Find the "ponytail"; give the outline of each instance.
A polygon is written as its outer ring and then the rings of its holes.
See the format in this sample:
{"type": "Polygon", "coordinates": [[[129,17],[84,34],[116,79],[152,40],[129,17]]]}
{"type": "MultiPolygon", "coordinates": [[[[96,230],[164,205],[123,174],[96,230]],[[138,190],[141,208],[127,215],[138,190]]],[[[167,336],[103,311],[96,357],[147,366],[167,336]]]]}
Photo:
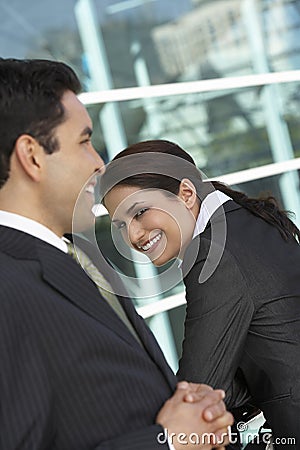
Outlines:
{"type": "Polygon", "coordinates": [[[276,199],[272,196],[261,196],[257,198],[250,198],[244,193],[232,189],[228,186],[218,181],[211,181],[215,189],[219,190],[233,199],[237,203],[248,210],[255,215],[261,218],[270,224],[276,227],[285,241],[293,238],[300,242],[300,231],[290,218],[288,216],[289,212],[284,211],[280,209],[276,199]]]}

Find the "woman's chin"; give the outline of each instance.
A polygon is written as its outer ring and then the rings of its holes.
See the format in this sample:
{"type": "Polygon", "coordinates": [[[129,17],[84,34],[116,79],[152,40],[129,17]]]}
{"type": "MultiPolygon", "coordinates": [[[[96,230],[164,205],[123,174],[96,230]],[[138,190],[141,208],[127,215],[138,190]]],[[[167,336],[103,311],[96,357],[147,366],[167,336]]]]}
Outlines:
{"type": "Polygon", "coordinates": [[[151,261],[154,266],[159,267],[160,267],[166,263],[164,262],[162,262],[154,260],[155,261],[151,261]]]}
{"type": "Polygon", "coordinates": [[[155,259],[151,260],[152,264],[156,266],[156,267],[160,267],[166,264],[172,260],[176,258],[175,257],[169,258],[165,258],[161,256],[155,259]]]}

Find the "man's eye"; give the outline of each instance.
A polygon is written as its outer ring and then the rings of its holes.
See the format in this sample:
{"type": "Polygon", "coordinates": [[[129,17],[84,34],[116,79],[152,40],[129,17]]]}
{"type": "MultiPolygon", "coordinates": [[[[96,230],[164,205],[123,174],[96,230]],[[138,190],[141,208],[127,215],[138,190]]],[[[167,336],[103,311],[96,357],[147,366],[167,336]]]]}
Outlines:
{"type": "Polygon", "coordinates": [[[140,209],[136,214],[135,217],[137,218],[142,216],[148,209],[149,208],[144,208],[140,209]]]}
{"type": "Polygon", "coordinates": [[[91,137],[87,138],[81,141],[80,143],[83,144],[90,143],[91,142],[91,138],[89,138],[91,137]]]}

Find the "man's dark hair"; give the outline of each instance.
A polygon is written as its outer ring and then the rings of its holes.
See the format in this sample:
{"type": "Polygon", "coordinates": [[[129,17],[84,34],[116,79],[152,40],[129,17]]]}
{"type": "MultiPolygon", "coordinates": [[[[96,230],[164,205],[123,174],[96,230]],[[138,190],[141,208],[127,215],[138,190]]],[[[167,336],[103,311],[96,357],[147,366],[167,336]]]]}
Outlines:
{"type": "Polygon", "coordinates": [[[64,63],[46,60],[28,60],[6,59],[0,58],[0,188],[8,180],[10,167],[10,159],[17,139],[23,134],[27,134],[35,138],[45,151],[50,154],[59,149],[59,144],[53,135],[55,128],[65,120],[65,114],[61,99],[65,91],[69,90],[77,94],[81,91],[80,82],[74,71],[64,63]]]}

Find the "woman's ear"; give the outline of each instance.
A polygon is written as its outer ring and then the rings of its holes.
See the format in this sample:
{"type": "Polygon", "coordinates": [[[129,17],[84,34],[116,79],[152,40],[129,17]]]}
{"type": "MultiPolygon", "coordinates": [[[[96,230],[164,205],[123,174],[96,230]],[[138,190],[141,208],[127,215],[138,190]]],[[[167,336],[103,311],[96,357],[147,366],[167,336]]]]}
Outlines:
{"type": "Polygon", "coordinates": [[[17,140],[15,144],[15,155],[19,164],[22,168],[25,173],[34,181],[39,181],[41,176],[41,171],[45,154],[43,149],[36,140],[36,139],[29,135],[23,133],[17,140]]]}
{"type": "Polygon", "coordinates": [[[189,179],[185,178],[181,181],[179,188],[178,196],[185,204],[188,209],[192,209],[195,205],[197,202],[197,196],[196,189],[194,185],[189,179]]]}

